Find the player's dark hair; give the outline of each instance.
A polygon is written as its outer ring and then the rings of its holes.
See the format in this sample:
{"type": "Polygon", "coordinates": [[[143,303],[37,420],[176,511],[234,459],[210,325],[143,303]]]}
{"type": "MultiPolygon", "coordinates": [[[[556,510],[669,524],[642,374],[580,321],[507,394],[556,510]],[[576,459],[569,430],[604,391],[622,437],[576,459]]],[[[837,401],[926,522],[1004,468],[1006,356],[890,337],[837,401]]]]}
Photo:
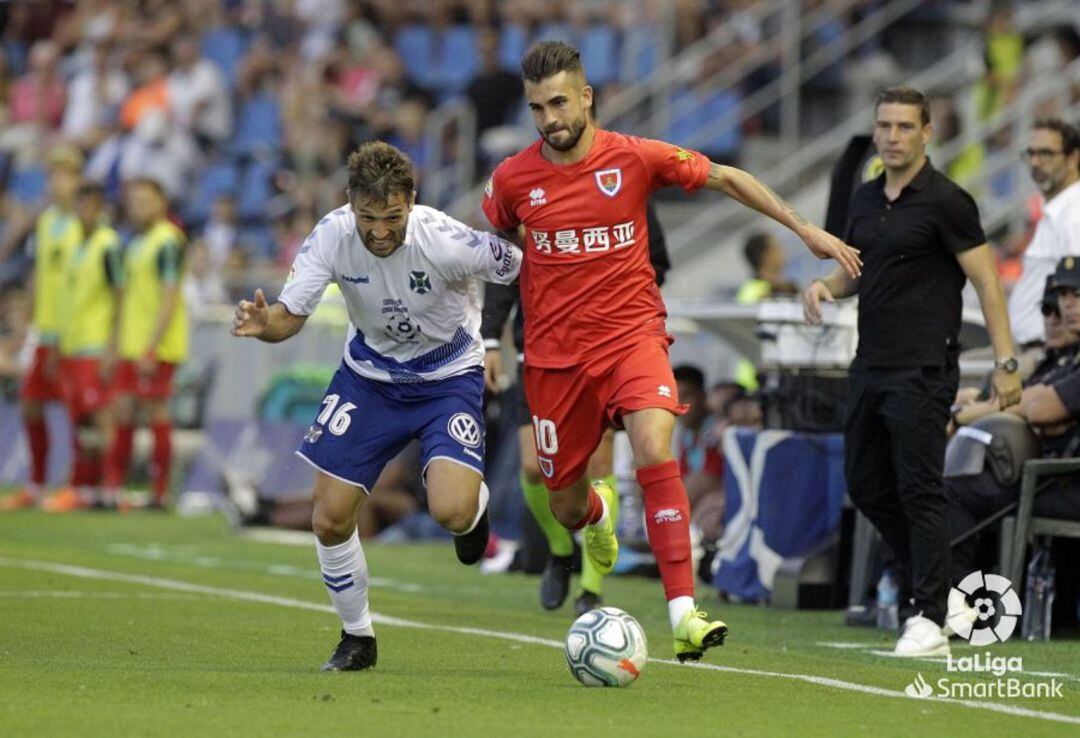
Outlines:
{"type": "Polygon", "coordinates": [[[746,259],[755,275],[759,272],[769,247],[770,237],[767,233],[761,232],[755,232],[745,241],[743,252],[746,259]]]}
{"type": "Polygon", "coordinates": [[[925,94],[917,88],[909,86],[895,86],[880,91],[875,100],[874,108],[876,112],[880,105],[889,103],[913,105],[919,107],[922,125],[927,126],[930,122],[930,111],[929,102],[925,94]]]}
{"type": "Polygon", "coordinates": [[[584,77],[584,70],[579,52],[573,47],[561,41],[541,41],[534,44],[521,59],[521,66],[523,78],[527,81],[537,83],[560,72],[579,73],[584,77]]]}
{"type": "Polygon", "coordinates": [[[689,383],[695,386],[701,391],[705,391],[705,378],[703,373],[698,367],[688,364],[682,364],[674,368],[673,373],[675,380],[689,383]]]}
{"type": "Polygon", "coordinates": [[[77,191],[77,198],[90,197],[96,197],[104,199],[106,194],[104,186],[99,182],[91,180],[84,180],[80,185],[77,191]]]}
{"type": "Polygon", "coordinates": [[[415,190],[415,178],[412,163],[405,154],[395,147],[382,141],[371,141],[363,144],[348,157],[347,164],[349,197],[352,202],[358,199],[370,199],[383,204],[388,203],[391,195],[395,193],[404,194],[408,199],[415,190]]]}
{"type": "Polygon", "coordinates": [[[1080,131],[1074,126],[1061,119],[1055,118],[1042,118],[1035,121],[1032,127],[1036,129],[1052,130],[1059,134],[1062,142],[1062,149],[1065,156],[1069,155],[1080,148],[1080,131]]]}

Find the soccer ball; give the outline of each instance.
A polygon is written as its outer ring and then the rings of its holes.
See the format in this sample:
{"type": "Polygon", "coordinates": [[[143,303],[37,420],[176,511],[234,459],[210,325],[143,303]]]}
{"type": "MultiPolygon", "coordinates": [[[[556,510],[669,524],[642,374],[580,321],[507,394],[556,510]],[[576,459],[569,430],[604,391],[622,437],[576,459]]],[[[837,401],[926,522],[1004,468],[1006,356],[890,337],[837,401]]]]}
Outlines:
{"type": "Polygon", "coordinates": [[[638,678],[647,661],[647,646],[645,634],[637,620],[622,610],[612,607],[603,607],[585,613],[572,624],[566,637],[565,654],[569,669],[576,679],[586,686],[627,686],[638,678]]]}

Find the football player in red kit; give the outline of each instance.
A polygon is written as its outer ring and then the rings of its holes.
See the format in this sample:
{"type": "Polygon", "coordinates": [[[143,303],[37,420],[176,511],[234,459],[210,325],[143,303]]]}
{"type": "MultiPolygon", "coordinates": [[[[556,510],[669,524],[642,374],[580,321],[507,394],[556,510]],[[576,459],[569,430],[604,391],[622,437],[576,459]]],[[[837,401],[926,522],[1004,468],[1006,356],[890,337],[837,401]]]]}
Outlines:
{"type": "Polygon", "coordinates": [[[696,608],[689,531],[689,507],[671,445],[675,416],[686,411],[678,398],[667,349],[672,340],[665,328],[666,311],[649,262],[645,210],[648,197],[655,189],[678,184],[688,191],[704,188],[719,191],[791,228],[819,258],[834,258],[856,277],[860,270],[858,252],[806,220],[761,182],[744,171],[712,163],[699,153],[666,143],[633,137],[596,128],[589,114],[593,96],[576,49],[561,42],[541,42],[532,47],[522,60],[525,94],[541,139],[498,165],[486,189],[482,209],[497,230],[520,234],[526,255],[520,278],[525,315],[525,388],[533,419],[538,457],[556,519],[570,529],[583,529],[590,558],[602,574],[612,569],[618,550],[610,507],[615,503],[590,486],[585,469],[608,424],[627,430],[645,506],[648,536],[661,573],[673,631],[676,656],[682,661],[700,660],[705,649],[723,643],[728,628],[721,621],[711,621],[696,608]]]}

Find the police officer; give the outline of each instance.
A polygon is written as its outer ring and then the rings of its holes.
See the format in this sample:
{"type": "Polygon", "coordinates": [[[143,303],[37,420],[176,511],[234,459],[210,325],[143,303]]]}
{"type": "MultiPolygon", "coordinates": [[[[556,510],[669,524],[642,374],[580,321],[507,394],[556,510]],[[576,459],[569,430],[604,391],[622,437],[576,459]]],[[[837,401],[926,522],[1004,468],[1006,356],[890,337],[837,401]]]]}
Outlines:
{"type": "Polygon", "coordinates": [[[1002,290],[973,198],[933,167],[924,152],[932,134],[927,97],[912,87],[887,88],[876,99],[873,139],[882,161],[884,174],[858,188],[852,203],[845,241],[860,249],[865,268],[857,281],[838,271],[809,285],[803,296],[807,319],[815,324],[821,320],[820,303],[854,295],[859,297],[859,345],[851,370],[845,426],[845,464],[849,494],[856,507],[871,520],[909,573],[913,607],[894,650],[896,655],[914,657],[948,655],[949,645],[943,630],[950,571],[948,508],[942,481],[947,423],[958,383],[958,342],[965,277],[971,279],[979,296],[996,359],[992,382],[994,394],[1002,409],[1017,403],[1021,386],[1002,290]]]}
{"type": "MultiPolygon", "coordinates": [[[[1060,261],[1047,287],[1042,304],[1048,355],[1025,384],[1020,403],[1010,408],[1008,414],[1036,432],[1034,455],[1049,458],[1073,457],[1080,452],[1080,340],[1080,259],[1068,257],[1060,261]]],[[[992,439],[985,452],[988,458],[975,474],[946,478],[946,491],[950,504],[951,531],[954,539],[975,527],[981,519],[989,518],[1018,499],[1024,440],[1015,429],[1007,428],[1001,413],[996,413],[996,426],[977,420],[976,427],[992,434],[992,439]]],[[[1080,519],[1080,481],[1074,478],[1061,478],[1035,498],[1033,510],[1037,517],[1080,519]]],[[[979,568],[977,539],[968,536],[953,549],[953,581],[959,580],[969,572],[979,568]]],[[[951,451],[958,438],[950,442],[951,451]]]]}

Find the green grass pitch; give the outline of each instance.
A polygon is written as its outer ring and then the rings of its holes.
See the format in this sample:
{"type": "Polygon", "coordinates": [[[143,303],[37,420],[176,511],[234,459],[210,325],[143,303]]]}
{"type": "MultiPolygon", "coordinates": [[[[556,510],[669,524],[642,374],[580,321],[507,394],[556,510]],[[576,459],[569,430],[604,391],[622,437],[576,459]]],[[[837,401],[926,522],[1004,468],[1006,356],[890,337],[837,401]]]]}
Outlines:
{"type": "MultiPolygon", "coordinates": [[[[795,612],[753,606],[721,606],[707,588],[698,592],[704,606],[731,626],[727,645],[707,653],[710,669],[671,664],[671,641],[658,580],[610,578],[604,599],[638,617],[648,636],[651,661],[638,681],[627,689],[587,689],[571,678],[558,647],[573,616],[569,601],[562,611],[547,613],[538,606],[536,577],[484,574],[457,564],[450,544],[366,546],[379,647],[379,666],[365,673],[323,674],[317,670],[336,642],[339,627],[319,578],[313,546],[255,541],[234,535],[221,518],[184,519],[173,515],[85,513],[59,516],[24,511],[0,516],[0,736],[337,736],[825,736],[1080,735],[1080,641],[1029,644],[1014,640],[992,649],[995,656],[1023,656],[1024,681],[1056,679],[1064,684],[1061,699],[916,699],[903,694],[918,673],[930,684],[947,675],[944,662],[896,660],[875,652],[890,649],[892,640],[878,631],[844,628],[837,612],[795,612]]],[[[993,676],[950,675],[961,681],[989,681],[993,676]]],[[[954,641],[954,657],[977,652],[954,641]]]]}

